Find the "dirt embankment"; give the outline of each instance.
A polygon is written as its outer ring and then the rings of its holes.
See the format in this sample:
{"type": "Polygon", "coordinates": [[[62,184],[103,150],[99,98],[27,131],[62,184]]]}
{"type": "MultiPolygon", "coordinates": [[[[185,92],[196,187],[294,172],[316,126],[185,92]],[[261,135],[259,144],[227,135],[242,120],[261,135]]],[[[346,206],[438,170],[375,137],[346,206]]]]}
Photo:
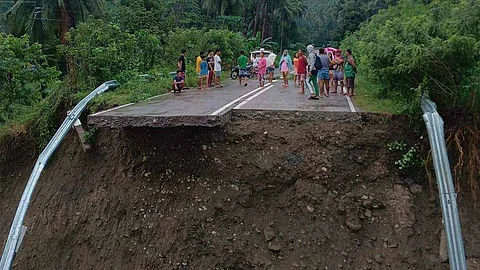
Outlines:
{"type": "MultiPolygon", "coordinates": [[[[361,119],[306,120],[293,114],[289,116],[236,116],[225,129],[204,129],[198,128],[99,130],[95,147],[89,154],[82,151],[74,134],[70,134],[51,162],[40,181],[25,222],[29,228],[15,263],[15,269],[416,269],[449,269],[439,258],[441,217],[436,190],[431,191],[420,175],[405,182],[393,165],[394,157],[387,150],[387,143],[402,139],[409,141],[412,136],[406,123],[401,120],[365,114],[361,119]]],[[[0,162],[0,239],[5,239],[16,207],[33,164],[31,157],[19,150],[0,162]]],[[[480,257],[479,238],[479,210],[472,209],[467,199],[460,199],[460,207],[467,254],[475,270],[474,259],[480,257]]]]}

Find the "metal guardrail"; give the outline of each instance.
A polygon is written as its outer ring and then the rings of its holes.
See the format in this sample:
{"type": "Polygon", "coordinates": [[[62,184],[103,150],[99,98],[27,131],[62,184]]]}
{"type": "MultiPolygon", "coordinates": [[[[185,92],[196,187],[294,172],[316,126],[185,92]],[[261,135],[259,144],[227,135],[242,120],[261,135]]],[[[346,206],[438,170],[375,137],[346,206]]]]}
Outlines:
{"type": "Polygon", "coordinates": [[[439,113],[438,115],[436,104],[427,98],[422,97],[421,106],[424,113],[423,116],[428,132],[429,139],[431,146],[434,166],[439,192],[442,211],[444,228],[446,233],[447,241],[447,246],[450,268],[453,270],[466,270],[467,268],[462,234],[459,216],[457,207],[456,194],[454,187],[447,151],[444,135],[444,123],[439,113]]]}
{"type": "Polygon", "coordinates": [[[31,198],[33,192],[40,176],[46,164],[63,139],[84,110],[86,106],[95,96],[99,95],[108,90],[117,87],[118,85],[116,81],[108,81],[101,85],[78,103],[69,114],[48,144],[39,156],[28,181],[15,215],[3,253],[0,263],[0,270],[9,270],[20,245],[26,229],[23,225],[23,221],[27,211],[31,198]]]}

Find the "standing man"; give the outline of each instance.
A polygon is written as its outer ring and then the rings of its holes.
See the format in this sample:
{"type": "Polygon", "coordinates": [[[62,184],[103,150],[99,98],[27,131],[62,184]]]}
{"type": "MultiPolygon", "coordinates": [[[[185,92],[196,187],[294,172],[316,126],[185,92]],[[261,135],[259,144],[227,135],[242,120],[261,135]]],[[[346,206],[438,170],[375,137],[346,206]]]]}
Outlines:
{"type": "Polygon", "coordinates": [[[341,87],[340,89],[340,93],[343,93],[344,81],[344,75],[343,71],[344,67],[344,59],[342,56],[342,51],[338,49],[335,53],[335,59],[333,60],[334,68],[335,68],[334,75],[334,81],[333,85],[334,89],[333,89],[332,93],[337,93],[338,87],[339,82],[341,87]]]}
{"type": "MultiPolygon", "coordinates": [[[[182,49],[181,51],[181,55],[179,56],[177,64],[178,70],[179,70],[183,73],[183,77],[185,81],[186,79],[186,75],[185,73],[186,69],[186,65],[185,61],[186,53],[187,53],[186,49],[182,49]]],[[[188,89],[185,84],[184,89],[188,89]]]]}
{"type": "Polygon", "coordinates": [[[313,83],[314,91],[310,96],[308,99],[319,100],[319,91],[317,79],[318,70],[315,66],[315,63],[317,59],[317,56],[314,51],[314,47],[313,45],[309,45],[307,46],[308,58],[308,65],[307,69],[308,73],[308,84],[312,85],[313,83]]]}
{"type": "Polygon", "coordinates": [[[354,95],[354,90],[355,84],[354,84],[356,72],[356,64],[355,59],[352,53],[351,49],[347,49],[346,52],[346,60],[344,70],[346,79],[347,91],[347,96],[351,97],[352,96],[354,95]]]}
{"type": "Polygon", "coordinates": [[[204,83],[201,83],[202,78],[201,73],[201,63],[203,60],[202,58],[204,54],[203,50],[202,52],[201,50],[199,56],[197,56],[196,61],[196,72],[198,77],[197,88],[200,89],[202,88],[202,84],[204,83]]]}
{"type": "Polygon", "coordinates": [[[319,80],[318,85],[319,83],[320,97],[323,97],[324,90],[326,90],[325,92],[325,96],[329,98],[329,93],[330,89],[329,85],[330,77],[329,72],[329,68],[331,63],[330,59],[326,53],[325,49],[322,47],[319,51],[320,55],[319,55],[322,65],[322,67],[318,72],[317,76],[319,80]]]}
{"type": "Polygon", "coordinates": [[[239,85],[242,85],[242,81],[242,80],[246,82],[243,85],[246,86],[248,85],[248,75],[247,66],[248,58],[244,55],[244,51],[240,51],[240,55],[237,61],[239,66],[239,85]]]}
{"type": "Polygon", "coordinates": [[[213,83],[214,71],[214,55],[213,51],[209,50],[207,60],[206,60],[208,67],[208,73],[207,84],[207,88],[211,87],[213,83]]]}
{"type": "Polygon", "coordinates": [[[223,87],[223,85],[221,85],[221,79],[222,69],[221,65],[222,61],[220,57],[221,53],[221,51],[220,49],[216,49],[214,59],[214,71],[215,75],[216,87],[219,88],[223,87]]]}

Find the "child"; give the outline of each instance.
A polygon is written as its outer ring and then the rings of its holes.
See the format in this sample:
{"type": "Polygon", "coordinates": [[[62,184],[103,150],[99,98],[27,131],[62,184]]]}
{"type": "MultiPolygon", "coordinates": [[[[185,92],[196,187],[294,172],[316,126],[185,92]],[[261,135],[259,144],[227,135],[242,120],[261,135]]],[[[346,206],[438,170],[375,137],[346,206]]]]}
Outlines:
{"type": "Polygon", "coordinates": [[[290,55],[289,55],[287,50],[284,50],[282,57],[280,61],[280,69],[283,76],[283,81],[284,81],[283,85],[284,87],[288,87],[289,86],[288,81],[288,76],[289,70],[292,66],[292,61],[290,55]]]}
{"type": "Polygon", "coordinates": [[[294,67],[294,85],[297,85],[298,73],[298,53],[297,51],[294,55],[294,61],[293,59],[294,67]]]}
{"type": "Polygon", "coordinates": [[[261,52],[260,55],[260,59],[258,63],[258,73],[259,85],[260,87],[264,87],[265,76],[267,67],[267,61],[265,57],[263,52],[261,52]]]}
{"type": "Polygon", "coordinates": [[[200,84],[201,90],[203,90],[203,83],[205,80],[207,89],[210,89],[210,87],[207,82],[208,72],[209,74],[208,68],[208,64],[204,55],[202,55],[202,60],[200,64],[200,69],[201,69],[200,73],[201,77],[200,84]]]}
{"type": "Polygon", "coordinates": [[[274,73],[276,66],[275,68],[275,64],[273,64],[267,68],[267,72],[269,75],[269,83],[272,83],[273,81],[274,73]]]}
{"type": "Polygon", "coordinates": [[[173,78],[172,89],[172,93],[179,92],[180,92],[184,89],[185,83],[183,72],[181,70],[177,70],[177,75],[173,78]]]}

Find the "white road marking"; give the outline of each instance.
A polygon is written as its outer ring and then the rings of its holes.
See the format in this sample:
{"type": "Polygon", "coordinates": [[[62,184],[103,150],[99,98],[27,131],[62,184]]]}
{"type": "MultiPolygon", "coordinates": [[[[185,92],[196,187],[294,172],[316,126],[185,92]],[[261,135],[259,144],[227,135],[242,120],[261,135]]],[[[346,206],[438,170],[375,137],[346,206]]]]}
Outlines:
{"type": "MultiPolygon", "coordinates": [[[[103,111],[93,114],[91,115],[94,116],[100,115],[102,114],[113,111],[119,109],[135,104],[136,103],[130,103],[126,104],[103,111]]],[[[151,101],[153,99],[158,98],[162,96],[170,95],[171,93],[169,92],[167,93],[166,93],[151,97],[146,99],[146,101],[151,101]]]]}
{"type": "Polygon", "coordinates": [[[240,109],[243,105],[247,104],[247,103],[255,98],[268,90],[274,86],[275,85],[270,85],[270,86],[266,88],[252,96],[248,98],[235,107],[233,108],[236,109],[240,109]]]}
{"type": "Polygon", "coordinates": [[[356,112],[355,108],[351,99],[349,96],[346,96],[347,101],[349,105],[351,112],[356,112]]]}
{"type": "Polygon", "coordinates": [[[103,114],[109,112],[122,108],[129,106],[134,104],[135,103],[131,103],[123,105],[122,105],[108,110],[99,112],[94,114],[91,115],[94,116],[95,116],[103,114]]]}
{"type": "Polygon", "coordinates": [[[165,96],[170,94],[172,93],[166,93],[162,94],[148,98],[145,100],[149,101],[156,98],[163,96],[165,96]]]}
{"type": "Polygon", "coordinates": [[[224,111],[228,108],[245,98],[256,92],[257,92],[270,85],[272,83],[268,83],[263,87],[259,87],[247,93],[225,105],[214,112],[210,115],[217,115],[224,111]]]}

